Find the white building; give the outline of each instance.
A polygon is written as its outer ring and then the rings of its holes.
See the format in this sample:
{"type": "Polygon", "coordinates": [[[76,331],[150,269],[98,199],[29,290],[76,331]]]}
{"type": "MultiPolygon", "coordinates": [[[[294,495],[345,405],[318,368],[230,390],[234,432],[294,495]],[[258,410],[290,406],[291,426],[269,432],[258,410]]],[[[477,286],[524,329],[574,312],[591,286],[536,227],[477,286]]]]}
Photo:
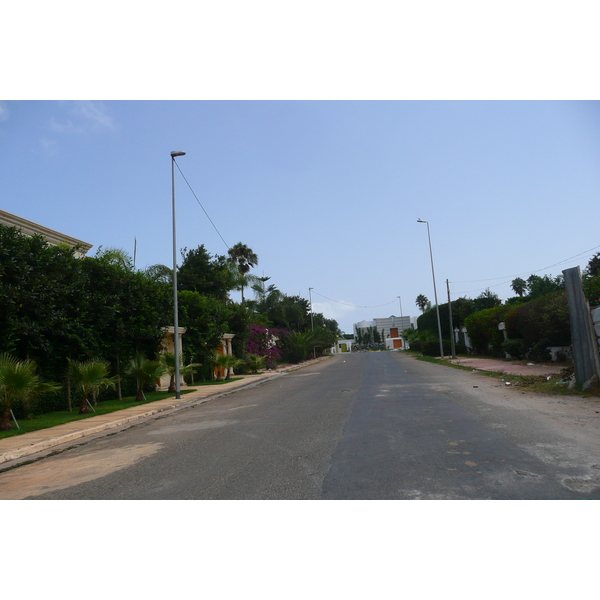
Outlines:
{"type": "Polygon", "coordinates": [[[355,338],[359,331],[368,329],[372,327],[375,328],[385,341],[386,347],[391,350],[396,350],[405,348],[405,343],[401,334],[404,329],[408,329],[412,327],[412,320],[410,316],[403,316],[399,317],[392,314],[389,318],[376,318],[371,321],[363,321],[354,324],[354,328],[355,338]]]}

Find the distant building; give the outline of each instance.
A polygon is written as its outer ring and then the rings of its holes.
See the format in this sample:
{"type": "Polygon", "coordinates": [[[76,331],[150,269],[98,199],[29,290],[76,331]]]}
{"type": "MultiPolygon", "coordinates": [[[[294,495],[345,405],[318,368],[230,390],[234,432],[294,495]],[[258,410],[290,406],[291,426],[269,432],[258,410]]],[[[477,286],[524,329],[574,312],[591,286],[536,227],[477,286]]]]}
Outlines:
{"type": "Polygon", "coordinates": [[[91,249],[93,245],[69,236],[46,227],[4,211],[0,209],[0,224],[10,227],[15,227],[21,230],[22,233],[28,236],[39,235],[43,237],[50,245],[59,245],[63,244],[72,247],[79,247],[75,254],[80,257],[85,255],[91,249]]]}
{"type": "Polygon", "coordinates": [[[362,332],[372,327],[376,329],[383,338],[387,348],[391,350],[405,348],[405,343],[401,334],[403,330],[413,327],[411,316],[405,316],[399,317],[392,314],[389,318],[376,318],[371,321],[363,321],[354,324],[355,338],[360,330],[362,332]]]}

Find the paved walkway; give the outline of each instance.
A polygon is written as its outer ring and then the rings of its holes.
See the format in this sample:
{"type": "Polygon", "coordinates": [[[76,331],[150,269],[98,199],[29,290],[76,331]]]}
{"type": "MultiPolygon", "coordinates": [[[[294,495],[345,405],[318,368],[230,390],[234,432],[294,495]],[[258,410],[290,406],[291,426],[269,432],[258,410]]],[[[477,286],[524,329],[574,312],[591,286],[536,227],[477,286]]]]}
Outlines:
{"type": "Polygon", "coordinates": [[[558,375],[564,367],[561,365],[545,365],[529,363],[522,361],[513,361],[496,359],[466,358],[449,359],[451,363],[467,367],[471,367],[475,370],[481,370],[498,372],[515,375],[558,375]]]}
{"type": "Polygon", "coordinates": [[[326,359],[326,356],[294,366],[281,367],[274,371],[269,371],[256,375],[246,374],[242,379],[215,386],[204,386],[191,393],[183,395],[179,400],[173,397],[133,407],[103,415],[95,416],[45,429],[0,439],[0,467],[13,466],[9,463],[40,453],[49,453],[54,447],[83,438],[99,434],[107,430],[123,427],[162,412],[193,406],[242,388],[253,386],[280,376],[286,372],[293,371],[326,359]]]}

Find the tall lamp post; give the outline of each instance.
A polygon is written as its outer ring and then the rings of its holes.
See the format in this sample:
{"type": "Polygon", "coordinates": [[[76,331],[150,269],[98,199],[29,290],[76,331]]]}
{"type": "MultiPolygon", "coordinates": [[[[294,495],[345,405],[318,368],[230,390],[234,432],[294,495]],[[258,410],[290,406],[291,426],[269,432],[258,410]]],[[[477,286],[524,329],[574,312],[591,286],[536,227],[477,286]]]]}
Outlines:
{"type": "Polygon", "coordinates": [[[432,250],[430,234],[429,225],[428,221],[423,220],[419,218],[417,222],[421,223],[425,223],[427,226],[429,244],[432,272],[434,291],[434,296],[435,300],[437,317],[438,331],[440,350],[440,355],[442,359],[444,358],[441,325],[437,295],[435,277],[432,250]]]}
{"type": "Polygon", "coordinates": [[[174,168],[175,164],[175,158],[187,154],[182,151],[171,151],[172,165],[172,210],[173,232],[173,284],[174,306],[174,349],[176,399],[181,399],[180,382],[180,359],[178,325],[178,307],[177,284],[177,270],[176,247],[176,221],[175,198],[174,168]]]}

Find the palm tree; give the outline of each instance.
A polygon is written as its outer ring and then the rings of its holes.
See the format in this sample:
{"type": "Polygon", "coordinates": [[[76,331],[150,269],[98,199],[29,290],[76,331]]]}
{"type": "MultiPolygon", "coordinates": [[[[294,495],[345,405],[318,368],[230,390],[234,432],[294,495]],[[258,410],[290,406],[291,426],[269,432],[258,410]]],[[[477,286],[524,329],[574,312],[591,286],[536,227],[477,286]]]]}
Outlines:
{"type": "Polygon", "coordinates": [[[108,263],[129,271],[133,270],[133,261],[128,252],[122,249],[113,247],[108,247],[104,249],[101,245],[96,252],[95,258],[103,260],[108,263]]]}
{"type": "Polygon", "coordinates": [[[20,400],[26,407],[31,408],[40,395],[61,389],[56,383],[43,382],[36,373],[36,364],[30,360],[20,360],[4,352],[0,357],[0,431],[10,430],[12,426],[10,419],[12,405],[20,400]]]}
{"type": "Polygon", "coordinates": [[[127,374],[134,377],[137,383],[137,393],[135,401],[144,401],[143,387],[146,383],[156,386],[158,380],[166,373],[166,369],[164,365],[161,361],[155,361],[147,359],[140,353],[136,353],[135,357],[131,360],[126,370],[127,374]]]}
{"type": "Polygon", "coordinates": [[[236,263],[240,276],[240,286],[242,298],[242,304],[244,304],[244,289],[247,285],[247,281],[243,277],[249,272],[250,268],[258,265],[258,257],[254,251],[243,243],[239,242],[228,250],[229,257],[236,263]]]}
{"type": "Polygon", "coordinates": [[[255,354],[248,354],[246,358],[246,362],[252,371],[252,373],[257,373],[260,369],[264,368],[266,357],[255,354]]]}
{"type": "Polygon", "coordinates": [[[511,283],[511,287],[516,294],[521,298],[527,290],[528,286],[527,282],[521,278],[515,278],[511,283]]]}
{"type": "Polygon", "coordinates": [[[84,414],[89,412],[88,398],[92,396],[95,405],[98,393],[104,389],[113,389],[116,387],[117,377],[108,377],[110,370],[110,362],[98,359],[91,359],[85,362],[74,361],[68,358],[68,377],[82,393],[82,401],[79,414],[84,414]]]}
{"type": "Polygon", "coordinates": [[[243,361],[232,355],[230,355],[215,353],[212,358],[212,362],[217,371],[217,381],[221,381],[223,378],[222,372],[225,371],[226,375],[225,379],[227,380],[231,379],[234,367],[235,367],[243,363],[243,361]]]}
{"type": "Polygon", "coordinates": [[[424,311],[427,306],[429,302],[429,301],[425,295],[421,294],[419,295],[418,295],[415,302],[422,312],[424,312],[424,311]]]}
{"type": "MultiPolygon", "coordinates": [[[[166,373],[170,376],[170,381],[168,391],[170,393],[175,393],[176,389],[175,382],[175,375],[176,371],[175,366],[176,365],[174,352],[163,352],[160,357],[160,359],[166,369],[166,373]]],[[[180,373],[193,372],[194,369],[202,365],[199,363],[191,363],[187,365],[183,365],[184,358],[183,354],[180,354],[180,373]]]]}

